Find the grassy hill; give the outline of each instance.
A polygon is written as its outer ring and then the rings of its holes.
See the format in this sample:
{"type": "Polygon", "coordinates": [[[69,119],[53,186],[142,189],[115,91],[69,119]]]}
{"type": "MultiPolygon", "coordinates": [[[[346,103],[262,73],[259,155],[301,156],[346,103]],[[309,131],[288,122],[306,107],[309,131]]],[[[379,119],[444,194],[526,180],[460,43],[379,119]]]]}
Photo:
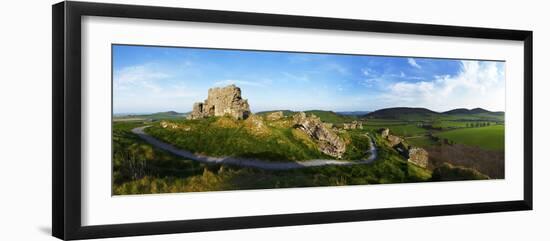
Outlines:
{"type": "Polygon", "coordinates": [[[371,112],[372,111],[339,111],[341,112],[336,112],[337,114],[345,116],[356,116],[358,117],[363,116],[371,112]]]}
{"type": "Polygon", "coordinates": [[[377,110],[373,112],[367,113],[364,117],[371,119],[423,119],[439,115],[439,113],[430,110],[425,108],[398,107],[393,108],[389,108],[377,110]]]}
{"type": "MultiPolygon", "coordinates": [[[[378,159],[373,163],[366,165],[340,166],[326,166],[277,171],[264,170],[227,165],[211,164],[204,164],[178,157],[150,145],[131,132],[130,129],[144,125],[140,122],[126,122],[114,122],[113,127],[113,195],[132,194],[190,192],[279,188],[330,186],[422,182],[430,179],[432,172],[409,163],[393,149],[382,145],[378,147],[378,159]]],[[[270,123],[269,135],[273,138],[254,132],[249,132],[250,128],[245,120],[236,121],[229,118],[220,117],[197,120],[184,120],[170,121],[180,125],[177,129],[161,129],[156,122],[148,130],[159,138],[177,145],[193,145],[199,149],[204,145],[216,152],[221,151],[248,153],[255,155],[266,155],[274,157],[286,156],[321,157],[305,138],[298,133],[294,133],[291,128],[286,128],[284,123],[270,123]]],[[[368,141],[354,138],[362,136],[366,130],[356,130],[347,133],[352,143],[348,145],[352,151],[355,142],[365,145],[368,141]]],[[[380,142],[380,136],[375,134],[375,140],[380,142]]],[[[361,146],[363,151],[368,146],[361,146]]]]}
{"type": "MultiPolygon", "coordinates": [[[[146,129],[147,133],[159,139],[183,149],[196,153],[221,157],[225,156],[251,158],[274,161],[299,161],[315,159],[334,159],[320,152],[316,142],[303,132],[294,128],[288,117],[280,120],[272,121],[263,120],[258,126],[258,120],[253,120],[249,118],[245,120],[238,120],[228,117],[211,117],[206,119],[192,120],[176,120],[170,121],[178,126],[174,129],[161,127],[159,122],[146,129]]],[[[360,146],[354,148],[353,142],[363,145],[368,142],[364,136],[347,134],[340,136],[350,143],[344,154],[344,159],[357,160],[364,156],[364,151],[368,147],[360,146]]]]}
{"type": "Polygon", "coordinates": [[[457,114],[484,114],[493,113],[493,112],[486,110],[482,108],[467,109],[465,108],[457,108],[459,109],[455,109],[444,112],[441,113],[444,114],[452,114],[450,115],[457,114]]]}
{"type": "Polygon", "coordinates": [[[395,107],[397,108],[391,108],[381,109],[367,114],[362,117],[369,119],[401,120],[406,121],[426,122],[445,121],[457,121],[461,122],[474,121],[479,121],[504,122],[504,112],[493,112],[480,108],[475,108],[470,110],[465,108],[454,109],[446,112],[437,112],[424,108],[395,107]]]}

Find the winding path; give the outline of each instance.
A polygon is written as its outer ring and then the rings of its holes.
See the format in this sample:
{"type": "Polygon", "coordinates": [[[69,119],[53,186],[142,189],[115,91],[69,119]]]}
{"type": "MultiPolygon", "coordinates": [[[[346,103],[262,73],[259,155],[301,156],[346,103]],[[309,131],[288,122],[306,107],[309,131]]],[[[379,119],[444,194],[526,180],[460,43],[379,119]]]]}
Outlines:
{"type": "Polygon", "coordinates": [[[197,155],[186,150],[179,149],[170,144],[161,141],[144,132],[144,130],[150,126],[143,126],[132,129],[131,131],[150,144],[156,147],[182,157],[204,163],[219,164],[226,164],[263,169],[270,170],[285,170],[309,167],[315,167],[329,165],[346,165],[367,164],[373,162],[377,157],[377,150],[371,137],[367,135],[370,142],[369,144],[370,148],[365,152],[372,154],[366,159],[354,162],[329,159],[317,159],[305,161],[291,162],[277,162],[254,159],[239,158],[233,157],[213,157],[201,155],[197,155]]]}

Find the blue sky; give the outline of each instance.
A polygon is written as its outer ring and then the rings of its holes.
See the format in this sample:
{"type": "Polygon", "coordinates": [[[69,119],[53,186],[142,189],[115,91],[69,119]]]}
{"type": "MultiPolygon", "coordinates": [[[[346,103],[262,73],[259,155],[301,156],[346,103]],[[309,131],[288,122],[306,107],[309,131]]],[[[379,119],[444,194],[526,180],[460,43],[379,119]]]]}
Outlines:
{"type": "Polygon", "coordinates": [[[190,111],[194,102],[204,101],[209,88],[234,84],[241,87],[243,98],[248,99],[252,112],[280,109],[303,110],[317,109],[339,111],[370,111],[391,107],[423,107],[438,111],[444,111],[456,108],[474,108],[479,107],[497,111],[503,111],[505,102],[505,89],[504,62],[487,61],[468,61],[445,59],[298,53],[282,52],[227,50],[113,45],[113,113],[147,113],[173,110],[181,112],[190,111]]]}

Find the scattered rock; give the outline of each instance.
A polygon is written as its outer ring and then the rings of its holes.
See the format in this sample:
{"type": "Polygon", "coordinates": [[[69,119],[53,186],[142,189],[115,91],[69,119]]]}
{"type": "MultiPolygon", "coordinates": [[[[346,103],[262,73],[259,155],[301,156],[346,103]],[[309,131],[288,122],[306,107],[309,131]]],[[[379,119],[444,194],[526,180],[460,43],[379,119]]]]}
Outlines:
{"type": "Polygon", "coordinates": [[[178,128],[178,125],[177,124],[165,121],[161,121],[160,124],[162,128],[167,128],[174,129],[178,128]]]}
{"type": "Polygon", "coordinates": [[[428,166],[429,154],[425,149],[418,147],[413,147],[408,145],[401,137],[389,134],[390,130],[388,128],[384,128],[379,130],[382,137],[388,140],[390,146],[394,148],[398,153],[406,158],[408,158],[408,162],[412,163],[423,168],[425,168],[428,166]]]}
{"type": "Polygon", "coordinates": [[[284,115],[282,111],[277,111],[275,112],[269,113],[266,117],[266,119],[271,121],[278,120],[284,117],[284,115]]]}
{"type": "Polygon", "coordinates": [[[261,135],[269,133],[269,129],[264,122],[261,116],[255,115],[250,115],[245,121],[245,125],[250,132],[255,135],[261,135]]]}
{"type": "Polygon", "coordinates": [[[250,110],[249,105],[246,99],[242,99],[241,94],[241,89],[233,84],[222,88],[212,88],[208,90],[208,98],[203,102],[198,102],[193,105],[193,111],[188,115],[187,119],[198,119],[213,116],[223,116],[227,115],[237,119],[246,119],[250,114],[250,110]]]}
{"type": "Polygon", "coordinates": [[[418,147],[410,147],[408,151],[408,157],[409,155],[408,161],[419,166],[423,168],[426,168],[428,164],[428,152],[422,148],[418,147]]]}
{"type": "Polygon", "coordinates": [[[326,127],[320,119],[320,118],[312,114],[309,118],[303,111],[294,115],[293,118],[294,126],[298,129],[304,132],[311,138],[315,140],[321,152],[330,156],[338,158],[342,158],[343,153],[345,152],[346,148],[345,142],[336,134],[329,128],[326,127]]]}
{"type": "Polygon", "coordinates": [[[160,125],[162,128],[179,129],[186,131],[192,130],[191,129],[191,127],[187,126],[182,126],[175,123],[170,122],[166,121],[162,121],[161,120],[160,125]]]}
{"type": "Polygon", "coordinates": [[[384,138],[389,141],[389,143],[391,147],[395,147],[402,143],[403,141],[403,139],[401,137],[393,135],[389,135],[390,131],[388,128],[383,128],[379,130],[382,138],[384,138]]]}
{"type": "Polygon", "coordinates": [[[352,123],[344,123],[344,128],[345,130],[356,129],[363,129],[363,125],[362,122],[354,121],[350,122],[352,123]]]}
{"type": "Polygon", "coordinates": [[[389,130],[388,128],[384,128],[380,130],[381,136],[383,138],[387,138],[389,135],[389,130]]]}
{"type": "Polygon", "coordinates": [[[389,135],[386,137],[390,144],[390,146],[394,147],[400,144],[403,140],[403,139],[397,136],[391,135],[389,135]]]}

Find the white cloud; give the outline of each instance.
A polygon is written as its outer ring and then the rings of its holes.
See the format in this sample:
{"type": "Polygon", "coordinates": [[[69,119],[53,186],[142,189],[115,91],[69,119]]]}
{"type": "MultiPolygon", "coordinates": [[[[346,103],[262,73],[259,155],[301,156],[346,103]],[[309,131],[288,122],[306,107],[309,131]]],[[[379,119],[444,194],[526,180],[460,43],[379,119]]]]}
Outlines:
{"type": "Polygon", "coordinates": [[[420,69],[423,68],[418,64],[417,63],[413,58],[408,58],[408,61],[409,65],[412,65],[410,66],[420,69]]]}
{"type": "Polygon", "coordinates": [[[462,61],[460,72],[454,76],[435,76],[433,80],[429,81],[409,82],[402,81],[389,85],[387,89],[388,92],[382,95],[381,101],[385,102],[385,106],[399,106],[424,107],[440,111],[443,111],[455,108],[474,108],[479,107],[494,110],[504,110],[505,100],[505,92],[504,63],[471,61],[462,61]]]}
{"type": "Polygon", "coordinates": [[[368,77],[369,76],[375,75],[375,71],[369,68],[366,68],[366,67],[361,70],[361,71],[363,74],[364,75],[368,77]]]}
{"type": "Polygon", "coordinates": [[[231,80],[227,79],[229,80],[224,80],[218,81],[213,84],[216,86],[225,86],[233,84],[239,86],[248,86],[261,87],[265,86],[265,84],[260,82],[256,82],[239,80],[231,80]]]}

